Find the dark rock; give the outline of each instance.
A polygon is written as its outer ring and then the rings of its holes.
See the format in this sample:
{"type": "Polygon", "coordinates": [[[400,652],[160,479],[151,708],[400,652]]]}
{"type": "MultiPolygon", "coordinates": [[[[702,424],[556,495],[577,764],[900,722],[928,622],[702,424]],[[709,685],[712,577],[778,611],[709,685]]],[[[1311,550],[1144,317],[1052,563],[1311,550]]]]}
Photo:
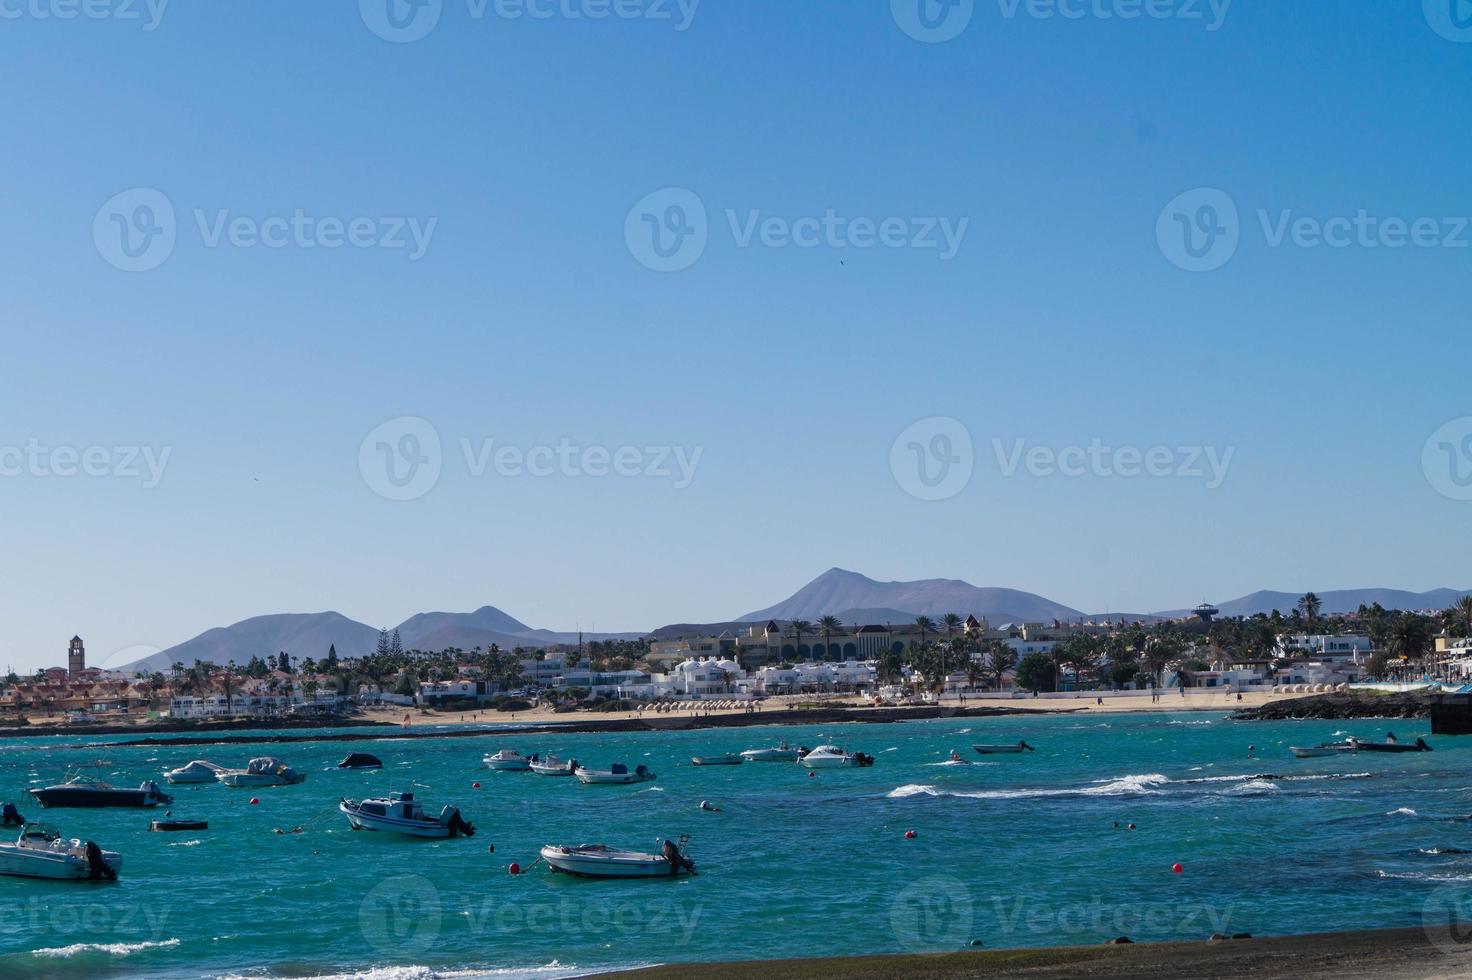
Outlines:
{"type": "Polygon", "coordinates": [[[968,944],[972,947],[980,947],[984,946],[983,940],[979,939],[974,939],[968,944]]]}
{"type": "Polygon", "coordinates": [[[1324,694],[1300,697],[1288,696],[1258,707],[1236,711],[1231,717],[1236,720],[1332,720],[1369,718],[1410,719],[1426,718],[1430,716],[1430,700],[1426,695],[1417,693],[1379,694],[1364,692],[1333,692],[1324,694]]]}
{"type": "Polygon", "coordinates": [[[1234,940],[1248,940],[1252,938],[1252,934],[1245,932],[1233,934],[1231,938],[1234,940]]]}
{"type": "Polygon", "coordinates": [[[1133,942],[1130,938],[1122,936],[1109,940],[1104,944],[1109,945],[1133,944],[1133,942]]]}

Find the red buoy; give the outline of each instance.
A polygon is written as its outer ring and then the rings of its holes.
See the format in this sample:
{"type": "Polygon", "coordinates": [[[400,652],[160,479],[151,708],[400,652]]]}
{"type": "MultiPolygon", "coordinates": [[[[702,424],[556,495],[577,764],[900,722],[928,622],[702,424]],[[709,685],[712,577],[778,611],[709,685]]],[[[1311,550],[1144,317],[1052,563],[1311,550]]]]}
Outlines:
{"type": "Polygon", "coordinates": [[[912,829],[906,831],[904,835],[905,839],[915,839],[917,836],[916,832],[912,829]]]}
{"type": "Polygon", "coordinates": [[[253,797],[249,800],[250,805],[259,805],[259,798],[253,797]]]}
{"type": "Polygon", "coordinates": [[[521,866],[517,863],[514,862],[509,865],[509,873],[514,876],[521,874],[521,866]]]}
{"type": "Polygon", "coordinates": [[[1182,873],[1184,869],[1182,863],[1174,863],[1171,868],[1172,872],[1178,874],[1182,873]]]}
{"type": "Polygon", "coordinates": [[[475,789],[479,789],[482,787],[481,786],[480,782],[474,782],[473,784],[473,788],[475,789]]]}
{"type": "Polygon", "coordinates": [[[810,770],[808,773],[808,778],[812,778],[816,776],[816,772],[810,770]]]}

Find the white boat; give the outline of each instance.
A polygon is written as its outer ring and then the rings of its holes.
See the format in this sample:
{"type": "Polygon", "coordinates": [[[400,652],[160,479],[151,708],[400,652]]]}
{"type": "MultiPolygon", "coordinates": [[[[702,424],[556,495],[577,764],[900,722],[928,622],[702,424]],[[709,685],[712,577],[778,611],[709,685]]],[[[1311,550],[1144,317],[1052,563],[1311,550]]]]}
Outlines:
{"type": "Polygon", "coordinates": [[[297,784],[305,780],[306,774],[295,770],[273,757],[259,757],[250,761],[244,770],[222,770],[217,777],[220,782],[232,787],[265,787],[297,784]]]}
{"type": "Polygon", "coordinates": [[[1025,751],[1035,751],[1035,749],[1023,740],[1016,743],[996,744],[976,744],[972,747],[977,753],[985,755],[996,754],[1019,754],[1025,751]]]}
{"type": "Polygon", "coordinates": [[[414,837],[441,839],[459,835],[474,836],[475,828],[463,819],[455,806],[446,805],[438,816],[431,816],[411,793],[395,793],[386,798],[366,799],[360,802],[344,799],[339,803],[339,809],[347,818],[353,830],[388,832],[414,837]]]}
{"type": "Polygon", "coordinates": [[[180,784],[214,783],[224,768],[206,760],[195,760],[182,767],[166,771],[163,776],[169,783],[180,784]]]}
{"type": "Polygon", "coordinates": [[[630,772],[624,764],[614,764],[609,771],[598,771],[579,767],[574,774],[583,784],[629,784],[646,781],[652,781],[657,777],[642,764],[630,772]]]}
{"type": "Polygon", "coordinates": [[[742,754],[731,753],[722,755],[704,756],[691,756],[691,763],[696,766],[733,766],[743,764],[746,760],[742,754]]]}
{"type": "Polygon", "coordinates": [[[695,874],[695,866],[685,854],[686,837],[681,836],[679,844],[666,840],[663,844],[661,853],[655,854],[616,849],[600,844],[574,846],[546,845],[540,851],[541,857],[553,871],[591,878],[637,878],[674,877],[686,874],[695,874]]]}
{"type": "Polygon", "coordinates": [[[25,826],[14,843],[0,843],[0,875],[61,880],[116,880],[122,864],[121,856],[117,852],[103,851],[94,843],[76,839],[64,840],[54,828],[46,824],[32,823],[25,826]]]}
{"type": "Polygon", "coordinates": [[[488,768],[498,771],[531,771],[531,760],[514,750],[508,749],[503,749],[491,755],[483,756],[483,762],[488,768]]]}
{"type": "Polygon", "coordinates": [[[1331,756],[1344,752],[1353,752],[1357,750],[1357,746],[1349,742],[1343,743],[1321,743],[1320,745],[1308,747],[1290,746],[1290,750],[1295,757],[1302,758],[1309,758],[1331,756]]]}
{"type": "Polygon", "coordinates": [[[839,747],[831,745],[818,746],[799,760],[801,765],[810,769],[818,769],[872,766],[874,761],[873,757],[860,753],[849,753],[839,747]]]}
{"type": "Polygon", "coordinates": [[[740,753],[742,757],[751,762],[788,762],[797,761],[801,755],[800,750],[790,746],[784,740],[777,747],[746,750],[740,753]]]}
{"type": "Polygon", "coordinates": [[[573,776],[579,767],[576,760],[563,760],[555,755],[549,755],[545,758],[530,762],[531,771],[537,774],[547,776],[573,776]]]}

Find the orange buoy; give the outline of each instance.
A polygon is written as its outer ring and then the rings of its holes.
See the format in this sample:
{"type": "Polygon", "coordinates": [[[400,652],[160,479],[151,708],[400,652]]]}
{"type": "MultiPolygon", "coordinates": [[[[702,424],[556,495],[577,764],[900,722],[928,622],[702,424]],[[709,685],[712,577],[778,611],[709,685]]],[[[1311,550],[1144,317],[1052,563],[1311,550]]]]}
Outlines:
{"type": "Polygon", "coordinates": [[[1172,865],[1171,869],[1173,873],[1178,874],[1182,873],[1184,869],[1182,863],[1176,863],[1172,865]]]}
{"type": "Polygon", "coordinates": [[[904,834],[905,839],[915,839],[917,836],[916,831],[912,830],[907,830],[904,834]]]}
{"type": "Polygon", "coordinates": [[[521,866],[517,863],[514,862],[510,864],[508,869],[510,874],[514,876],[521,874],[521,866]]]}

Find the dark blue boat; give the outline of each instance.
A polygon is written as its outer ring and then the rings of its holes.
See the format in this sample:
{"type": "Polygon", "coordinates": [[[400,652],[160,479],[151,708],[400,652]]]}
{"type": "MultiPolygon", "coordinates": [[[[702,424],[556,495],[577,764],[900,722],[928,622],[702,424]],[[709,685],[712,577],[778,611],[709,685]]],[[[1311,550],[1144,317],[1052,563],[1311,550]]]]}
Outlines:
{"type": "Polygon", "coordinates": [[[61,784],[29,790],[30,794],[44,807],[108,808],[146,808],[173,803],[173,797],[163,793],[155,782],[148,780],[135,789],[117,788],[100,781],[85,781],[74,779],[61,784]]]}

